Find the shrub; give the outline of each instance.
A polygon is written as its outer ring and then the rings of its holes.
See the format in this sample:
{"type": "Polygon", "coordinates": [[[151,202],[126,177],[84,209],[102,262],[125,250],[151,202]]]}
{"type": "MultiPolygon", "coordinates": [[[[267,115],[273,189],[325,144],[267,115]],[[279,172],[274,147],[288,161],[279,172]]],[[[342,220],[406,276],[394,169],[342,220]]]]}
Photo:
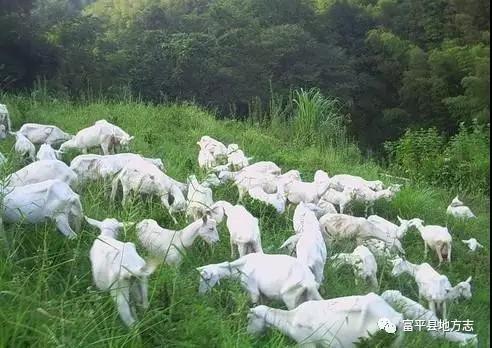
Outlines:
{"type": "Polygon", "coordinates": [[[444,186],[461,192],[466,191],[489,193],[490,164],[489,151],[490,138],[487,126],[481,125],[475,120],[470,128],[461,123],[459,132],[448,141],[433,128],[428,129],[408,130],[399,140],[384,144],[390,158],[390,166],[395,171],[403,172],[409,178],[416,181],[426,182],[433,185],[444,186]]]}

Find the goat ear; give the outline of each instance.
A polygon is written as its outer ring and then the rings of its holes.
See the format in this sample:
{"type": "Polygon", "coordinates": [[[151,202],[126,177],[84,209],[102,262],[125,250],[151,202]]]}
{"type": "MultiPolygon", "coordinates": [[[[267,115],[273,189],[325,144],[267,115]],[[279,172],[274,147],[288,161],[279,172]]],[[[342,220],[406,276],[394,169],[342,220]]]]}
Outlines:
{"type": "Polygon", "coordinates": [[[465,282],[470,283],[472,279],[472,278],[470,275],[465,281],[465,282]]]}
{"type": "Polygon", "coordinates": [[[85,215],[85,219],[88,224],[94,227],[100,228],[101,222],[97,220],[90,218],[86,216],[85,215]]]}
{"type": "Polygon", "coordinates": [[[134,139],[134,136],[130,136],[128,139],[128,141],[130,141],[134,139]]]}

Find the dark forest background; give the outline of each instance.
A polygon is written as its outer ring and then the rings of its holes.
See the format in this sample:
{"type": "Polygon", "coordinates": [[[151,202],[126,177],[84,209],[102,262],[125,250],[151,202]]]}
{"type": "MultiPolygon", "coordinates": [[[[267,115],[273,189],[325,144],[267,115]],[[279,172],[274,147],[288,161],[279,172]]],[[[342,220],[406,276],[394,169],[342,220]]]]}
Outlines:
{"type": "Polygon", "coordinates": [[[31,91],[41,84],[57,96],[79,99],[94,95],[116,98],[126,95],[137,96],[145,101],[158,102],[190,100],[218,111],[220,115],[247,118],[256,113],[268,113],[272,98],[289,95],[298,88],[318,88],[322,94],[340,100],[349,121],[349,130],[363,148],[381,150],[383,142],[399,139],[407,129],[431,129],[446,139],[458,133],[460,126],[487,125],[490,117],[490,2],[484,0],[148,0],[0,0],[0,88],[7,92],[31,91]]]}

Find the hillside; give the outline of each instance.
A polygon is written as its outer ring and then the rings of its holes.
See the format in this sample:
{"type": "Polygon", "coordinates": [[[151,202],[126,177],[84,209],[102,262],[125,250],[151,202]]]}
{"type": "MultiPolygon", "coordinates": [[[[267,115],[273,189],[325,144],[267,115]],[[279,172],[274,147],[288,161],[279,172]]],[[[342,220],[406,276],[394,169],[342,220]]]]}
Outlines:
{"type": "MultiPolygon", "coordinates": [[[[248,298],[237,283],[225,281],[207,296],[198,296],[198,274],[195,267],[231,259],[225,224],[219,226],[221,242],[212,249],[200,241],[188,252],[180,268],[160,267],[150,279],[150,310],[139,313],[140,323],[133,331],[127,331],[122,325],[109,296],[96,290],[92,284],[88,253],[97,231],[86,224],[76,240],[70,241],[61,237],[52,224],[31,226],[6,225],[0,251],[0,347],[261,347],[278,347],[293,346],[293,342],[277,332],[271,331],[261,338],[253,338],[246,333],[248,298]]],[[[198,170],[196,141],[203,135],[209,135],[225,143],[237,142],[254,161],[269,160],[276,162],[283,170],[298,169],[306,181],[311,180],[315,170],[324,168],[330,175],[345,173],[363,176],[368,179],[384,178],[382,169],[373,163],[364,161],[354,152],[329,149],[322,152],[316,148],[295,146],[282,130],[264,129],[234,120],[220,121],[193,105],[152,106],[135,102],[96,102],[82,105],[9,96],[3,103],[8,104],[15,130],[26,122],[54,124],[71,133],[103,118],[120,126],[136,137],[131,150],[146,156],[163,158],[170,176],[182,181],[191,173],[204,174],[198,170]]],[[[471,300],[449,306],[449,319],[472,319],[482,347],[490,346],[489,330],[490,289],[489,236],[490,226],[488,197],[477,195],[459,196],[479,217],[465,223],[448,220],[448,226],[453,236],[453,263],[443,264],[438,270],[448,276],[453,285],[471,275],[473,296],[471,300]],[[472,255],[460,240],[476,237],[486,248],[472,255]]],[[[378,203],[375,209],[377,214],[395,222],[397,215],[406,218],[420,217],[427,224],[446,225],[445,209],[457,192],[409,183],[391,203],[378,203]]],[[[107,190],[99,183],[85,187],[81,193],[85,215],[99,220],[112,216],[121,221],[139,221],[145,218],[155,219],[161,226],[181,228],[186,225],[184,216],[179,217],[178,226],[174,226],[169,216],[156,201],[150,202],[134,201],[126,207],[109,204],[107,190]]],[[[292,232],[291,213],[279,216],[268,207],[247,199],[246,206],[260,221],[264,251],[268,253],[279,253],[278,247],[292,232]]],[[[352,271],[347,266],[336,272],[327,265],[321,293],[326,298],[367,293],[365,285],[354,286],[352,271]]],[[[417,286],[409,277],[391,278],[389,266],[379,268],[381,290],[397,289],[407,296],[417,300],[417,286]]],[[[423,262],[423,243],[417,232],[412,230],[406,236],[403,244],[409,260],[418,263],[423,262]]],[[[425,333],[409,333],[405,339],[405,347],[453,347],[445,341],[434,341],[425,333]]],[[[0,151],[12,160],[6,171],[16,170],[23,166],[11,153],[13,138],[0,142],[0,151]]],[[[233,202],[237,199],[236,189],[226,185],[214,191],[214,200],[224,199],[233,202]]],[[[335,245],[330,252],[351,251],[355,244],[347,242],[335,245]]],[[[387,337],[382,333],[366,346],[387,346],[387,337]]],[[[135,241],[134,230],[129,228],[122,238],[135,241]]],[[[429,263],[437,267],[437,256],[429,252],[429,263]]],[[[361,207],[355,207],[354,212],[360,216],[361,207]]]]}

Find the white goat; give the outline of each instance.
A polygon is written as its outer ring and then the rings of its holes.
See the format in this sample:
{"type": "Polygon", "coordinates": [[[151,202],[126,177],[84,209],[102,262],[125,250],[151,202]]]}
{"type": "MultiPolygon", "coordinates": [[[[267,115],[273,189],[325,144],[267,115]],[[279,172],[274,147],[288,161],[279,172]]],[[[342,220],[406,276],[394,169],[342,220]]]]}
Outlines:
{"type": "MultiPolygon", "coordinates": [[[[422,320],[428,324],[433,322],[438,324],[439,320],[438,317],[431,311],[425,308],[418,303],[404,296],[398,290],[388,290],[383,292],[381,296],[387,303],[402,313],[405,319],[410,320],[422,320]]],[[[442,338],[448,341],[458,343],[462,346],[469,346],[470,344],[476,347],[478,343],[477,335],[473,334],[463,333],[455,331],[445,331],[437,329],[439,330],[426,330],[433,337],[438,338],[442,338]]]]}
{"type": "Polygon", "coordinates": [[[91,126],[81,130],[72,138],[61,145],[59,150],[63,152],[68,149],[77,149],[85,154],[89,148],[100,147],[104,155],[107,155],[114,152],[117,146],[127,147],[133,137],[128,134],[116,126],[104,120],[100,120],[91,126]]]}
{"type": "Polygon", "coordinates": [[[286,198],[281,185],[278,185],[277,192],[269,194],[264,191],[262,187],[257,186],[249,189],[248,193],[251,198],[258,200],[268,205],[272,206],[276,209],[277,213],[281,214],[285,212],[286,198]]]}
{"type": "Polygon", "coordinates": [[[144,308],[148,308],[148,278],[154,270],[154,266],[148,264],[137,252],[134,244],[130,242],[122,242],[117,239],[119,230],[123,228],[123,224],[114,219],[107,219],[99,221],[86,217],[87,223],[99,229],[100,233],[94,242],[90,250],[90,257],[93,279],[95,284],[99,290],[110,292],[113,299],[117,306],[118,312],[122,321],[128,326],[132,326],[136,321],[135,314],[135,309],[132,305],[135,301],[144,308]]]}
{"type": "Polygon", "coordinates": [[[357,246],[352,253],[340,253],[336,254],[330,258],[336,266],[343,264],[348,264],[352,266],[355,274],[355,283],[357,286],[359,278],[366,281],[369,281],[373,287],[378,288],[377,271],[377,265],[376,260],[374,256],[368,248],[362,245],[363,246],[357,246]]]}
{"type": "Polygon", "coordinates": [[[354,200],[362,202],[365,206],[365,216],[367,216],[368,211],[371,210],[371,213],[374,213],[374,205],[376,201],[382,200],[391,201],[395,197],[396,193],[400,190],[399,186],[390,186],[389,188],[380,190],[378,191],[374,191],[368,187],[362,186],[354,188],[355,190],[354,200]]]}
{"type": "Polygon", "coordinates": [[[463,297],[467,299],[471,298],[471,289],[470,285],[471,277],[453,287],[446,276],[440,274],[433,269],[427,262],[419,265],[413,264],[400,258],[396,258],[390,262],[393,264],[392,275],[397,277],[403,273],[409,273],[415,280],[417,284],[419,293],[419,299],[423,297],[429,304],[429,309],[437,315],[441,312],[443,319],[447,319],[447,309],[446,302],[455,300],[463,297]]]}
{"type": "Polygon", "coordinates": [[[188,178],[187,203],[186,214],[192,221],[196,221],[207,213],[207,211],[211,209],[213,204],[213,194],[210,188],[199,183],[195,175],[190,175],[188,178]]]}
{"type": "Polygon", "coordinates": [[[39,161],[44,160],[55,160],[59,159],[59,152],[53,149],[50,144],[42,144],[39,149],[36,155],[36,159],[39,161]]]}
{"type": "Polygon", "coordinates": [[[18,187],[6,187],[2,189],[3,203],[3,220],[8,223],[18,222],[34,224],[43,222],[48,219],[54,220],[58,230],[70,239],[75,238],[80,229],[83,217],[83,211],[79,196],[65,183],[59,180],[47,180],[42,182],[18,187]],[[71,223],[74,228],[72,230],[71,223]]]}
{"type": "Polygon", "coordinates": [[[466,244],[471,251],[474,252],[478,249],[483,248],[483,244],[482,246],[475,238],[473,238],[466,240],[462,240],[463,243],[466,244]]]}
{"type": "Polygon", "coordinates": [[[356,347],[356,342],[363,338],[369,338],[380,331],[378,321],[383,318],[389,321],[386,326],[394,333],[398,330],[398,334],[393,346],[399,347],[403,336],[403,316],[397,312],[378,295],[373,292],[363,296],[348,296],[319,301],[310,301],[302,303],[295,309],[288,311],[272,308],[263,305],[250,309],[248,316],[249,321],[247,330],[250,334],[259,335],[269,327],[275,328],[295,341],[303,347],[320,347],[343,348],[356,347]]]}
{"type": "Polygon", "coordinates": [[[387,247],[391,250],[395,249],[399,252],[403,254],[405,253],[398,238],[385,230],[361,217],[355,217],[343,214],[327,214],[320,218],[320,224],[325,237],[329,243],[332,239],[345,238],[355,238],[360,246],[363,240],[375,238],[384,242],[387,247]]]}
{"type": "Polygon", "coordinates": [[[474,218],[476,217],[468,206],[466,206],[459,200],[458,196],[456,196],[448,207],[446,212],[447,214],[459,219],[467,219],[474,218]]]}
{"type": "Polygon", "coordinates": [[[163,262],[169,265],[177,265],[181,262],[186,249],[190,248],[197,237],[200,237],[209,244],[213,244],[219,242],[219,236],[216,227],[216,221],[205,214],[201,219],[193,222],[183,229],[178,231],[165,229],[159,226],[155,220],[149,219],[143,220],[136,225],[137,236],[140,242],[144,247],[152,256],[152,262],[159,264],[163,262]]]}
{"type": "Polygon", "coordinates": [[[132,160],[123,168],[113,180],[112,184],[111,199],[114,202],[119,184],[121,183],[123,190],[122,204],[125,205],[128,199],[128,195],[132,192],[149,195],[157,195],[160,199],[162,204],[169,212],[174,222],[176,223],[173,213],[179,211],[184,211],[186,208],[186,200],[180,188],[171,181],[169,177],[152,164],[145,161],[138,161],[132,160]],[[168,203],[171,195],[174,199],[172,204],[168,203]]]}
{"type": "Polygon", "coordinates": [[[319,204],[326,204],[325,201],[339,207],[340,214],[343,214],[345,210],[345,207],[355,200],[356,189],[351,187],[345,187],[342,192],[332,189],[328,189],[323,195],[320,200],[319,204]]]}
{"type": "Polygon", "coordinates": [[[199,152],[198,157],[198,163],[200,168],[205,169],[211,169],[217,166],[217,162],[215,158],[212,153],[207,150],[203,149],[202,148],[199,152]]]}
{"type": "Polygon", "coordinates": [[[271,194],[276,192],[278,187],[276,180],[277,176],[267,173],[251,171],[228,172],[224,171],[224,172],[219,173],[219,179],[223,182],[227,181],[231,179],[234,181],[234,185],[238,188],[239,200],[241,201],[251,188],[258,187],[262,188],[265,193],[271,194]]]}
{"type": "Polygon", "coordinates": [[[14,149],[16,153],[22,157],[26,157],[27,156],[30,160],[34,162],[35,160],[35,156],[36,150],[34,144],[20,132],[11,132],[11,134],[15,135],[16,139],[16,141],[14,145],[14,149]]]}
{"type": "Polygon", "coordinates": [[[292,181],[285,184],[285,190],[287,199],[290,203],[297,204],[301,202],[306,203],[312,203],[317,204],[321,198],[329,188],[330,183],[303,182],[299,181],[292,181]]]}
{"type": "Polygon", "coordinates": [[[129,161],[145,161],[163,171],[162,160],[154,158],[145,158],[140,155],[131,153],[120,153],[118,154],[108,155],[104,156],[95,154],[90,154],[78,155],[71,161],[70,166],[77,174],[82,181],[88,181],[111,178],[124,168],[129,161]]]}
{"type": "Polygon", "coordinates": [[[202,136],[200,140],[196,143],[201,147],[199,148],[206,150],[212,154],[216,159],[221,156],[227,156],[227,149],[225,145],[219,141],[210,137],[211,136],[202,136]]]}
{"type": "Polygon", "coordinates": [[[280,248],[288,247],[292,250],[295,245],[297,259],[309,267],[315,277],[316,283],[321,284],[324,278],[324,267],[326,262],[327,254],[326,245],[324,241],[319,222],[316,217],[313,211],[306,207],[304,203],[300,202],[295,211],[294,218],[294,229],[296,234],[288,238],[280,248]]]}
{"type": "Polygon", "coordinates": [[[57,126],[32,123],[27,123],[22,125],[18,132],[22,134],[32,142],[33,144],[38,145],[44,144],[57,145],[63,142],[70,140],[73,136],[63,131],[59,128],[57,126]]]}
{"type": "MultiPolygon", "coordinates": [[[[382,230],[385,230],[389,235],[393,236],[401,241],[407,232],[410,227],[410,220],[405,220],[400,218],[399,216],[397,217],[401,225],[399,226],[377,215],[372,215],[367,218],[367,220],[375,225],[382,230]]],[[[387,258],[397,255],[386,247],[385,243],[379,240],[375,239],[369,239],[363,241],[363,245],[369,248],[369,249],[375,256],[387,258]]]]}
{"type": "Polygon", "coordinates": [[[270,299],[283,301],[287,308],[292,309],[301,303],[307,300],[322,300],[317,289],[319,285],[316,282],[312,273],[305,265],[295,258],[285,255],[271,255],[260,253],[252,253],[244,256],[232,262],[226,262],[204,266],[196,269],[200,272],[200,280],[199,293],[204,293],[211,289],[223,278],[234,278],[240,280],[242,286],[249,293],[252,304],[257,304],[262,296],[270,299]]]}
{"type": "Polygon", "coordinates": [[[251,157],[246,157],[243,151],[238,148],[240,147],[236,144],[230,144],[227,148],[227,163],[232,169],[233,170],[239,170],[245,167],[249,166],[249,161],[253,158],[251,157]]]}
{"type": "Polygon", "coordinates": [[[244,206],[240,205],[233,205],[225,201],[218,201],[212,208],[211,215],[213,217],[217,216],[216,220],[219,222],[222,221],[224,215],[228,218],[226,223],[230,236],[231,258],[234,258],[236,247],[240,257],[250,253],[263,253],[261,242],[261,237],[258,219],[248,212],[244,206]]]}
{"type": "Polygon", "coordinates": [[[435,225],[431,225],[423,226],[423,220],[419,219],[413,219],[410,223],[410,227],[416,227],[420,234],[424,242],[424,254],[427,258],[428,247],[436,252],[439,259],[439,263],[440,265],[445,258],[449,262],[451,262],[451,249],[452,237],[446,227],[435,225]]]}
{"type": "Polygon", "coordinates": [[[344,187],[363,188],[368,188],[372,190],[377,191],[381,190],[385,187],[382,182],[378,180],[372,181],[366,180],[361,177],[345,174],[340,174],[334,176],[330,178],[330,182],[333,188],[335,188],[341,191],[344,187]]]}
{"type": "Polygon", "coordinates": [[[48,180],[57,179],[64,182],[69,185],[72,189],[76,190],[78,186],[78,178],[76,173],[62,161],[56,160],[45,160],[34,162],[9,175],[6,180],[9,186],[22,186],[30,184],[39,183],[48,180]]]}

